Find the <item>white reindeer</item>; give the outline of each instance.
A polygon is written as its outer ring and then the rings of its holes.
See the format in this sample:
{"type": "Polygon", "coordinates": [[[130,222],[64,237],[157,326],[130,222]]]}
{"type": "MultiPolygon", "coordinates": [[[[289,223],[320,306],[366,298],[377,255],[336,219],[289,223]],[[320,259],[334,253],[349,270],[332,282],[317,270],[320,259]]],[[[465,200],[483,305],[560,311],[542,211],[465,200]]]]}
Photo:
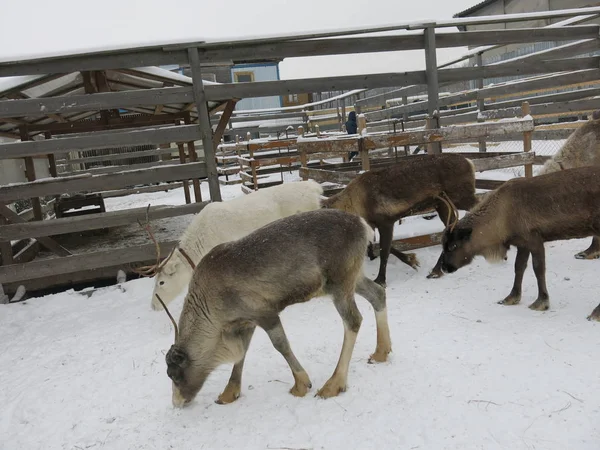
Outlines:
{"type": "Polygon", "coordinates": [[[155,282],[151,304],[153,310],[163,309],[157,296],[166,304],[172,302],[188,285],[192,277],[194,267],[199,263],[203,256],[218,244],[238,239],[271,222],[297,213],[320,209],[320,201],[323,190],[319,182],[309,181],[287,183],[262,189],[228,201],[210,203],[201,211],[196,216],[180,238],[176,247],[168,257],[160,264],[155,264],[146,275],[155,275],[155,282]]]}

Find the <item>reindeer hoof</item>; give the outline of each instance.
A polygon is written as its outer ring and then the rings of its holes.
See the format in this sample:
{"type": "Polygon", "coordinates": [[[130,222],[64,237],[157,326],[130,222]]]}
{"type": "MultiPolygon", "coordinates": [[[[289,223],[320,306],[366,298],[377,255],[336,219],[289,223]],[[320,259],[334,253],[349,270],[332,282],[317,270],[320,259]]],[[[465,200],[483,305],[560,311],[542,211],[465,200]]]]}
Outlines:
{"type": "Polygon", "coordinates": [[[588,260],[599,259],[600,257],[600,253],[596,252],[592,253],[587,253],[585,250],[581,252],[574,255],[576,259],[583,260],[588,260]]]}
{"type": "Polygon", "coordinates": [[[312,388],[312,384],[307,374],[304,372],[302,373],[294,374],[295,380],[295,384],[290,390],[291,394],[296,397],[304,397],[308,391],[308,390],[312,388]]]}
{"type": "Polygon", "coordinates": [[[415,270],[418,270],[418,267],[420,267],[420,263],[415,253],[409,253],[407,255],[406,253],[407,260],[407,264],[415,270]]]}
{"type": "Polygon", "coordinates": [[[598,306],[587,318],[588,321],[596,321],[600,322],[600,306],[598,306]]]}
{"type": "Polygon", "coordinates": [[[530,305],[529,306],[530,309],[538,311],[545,311],[549,309],[549,300],[547,299],[540,299],[538,298],[535,302],[530,305]]]}
{"type": "Polygon", "coordinates": [[[239,398],[241,393],[241,389],[239,385],[231,386],[228,385],[225,389],[222,394],[221,393],[216,401],[215,399],[215,403],[222,405],[232,403],[239,398]]]}
{"type": "Polygon", "coordinates": [[[519,296],[509,296],[504,299],[498,302],[497,303],[501,305],[506,305],[510,306],[511,305],[516,305],[520,303],[521,297],[519,296]]]}
{"type": "Polygon", "coordinates": [[[440,271],[433,271],[427,275],[426,279],[437,279],[443,277],[443,273],[440,269],[440,271]]]}
{"type": "Polygon", "coordinates": [[[326,383],[321,389],[319,389],[315,395],[315,397],[317,396],[325,399],[337,396],[341,393],[346,391],[346,385],[335,380],[330,379],[326,383]]]}
{"type": "Polygon", "coordinates": [[[388,357],[389,351],[377,351],[371,355],[368,361],[368,364],[381,363],[386,362],[388,357]]]}

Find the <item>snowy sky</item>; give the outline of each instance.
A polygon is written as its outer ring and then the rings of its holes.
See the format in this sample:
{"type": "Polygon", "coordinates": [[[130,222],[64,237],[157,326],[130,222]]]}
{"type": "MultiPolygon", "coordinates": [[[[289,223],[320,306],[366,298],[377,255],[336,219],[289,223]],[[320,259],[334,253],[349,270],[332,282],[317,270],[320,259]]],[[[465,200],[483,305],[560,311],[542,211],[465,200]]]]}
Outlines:
{"type": "MultiPolygon", "coordinates": [[[[366,27],[424,20],[450,19],[452,15],[478,2],[476,0],[370,0],[362,2],[333,0],[304,0],[300,2],[285,0],[227,0],[211,2],[204,0],[104,0],[99,3],[83,3],[79,0],[28,0],[26,16],[14,0],[0,0],[0,61],[60,54],[151,43],[244,37],[249,36],[354,27],[366,27]]],[[[282,78],[298,78],[381,72],[416,70],[424,67],[424,55],[421,51],[327,57],[296,58],[283,61],[280,66],[282,78]]],[[[463,53],[465,49],[443,49],[438,52],[438,61],[442,63],[463,53]]]]}

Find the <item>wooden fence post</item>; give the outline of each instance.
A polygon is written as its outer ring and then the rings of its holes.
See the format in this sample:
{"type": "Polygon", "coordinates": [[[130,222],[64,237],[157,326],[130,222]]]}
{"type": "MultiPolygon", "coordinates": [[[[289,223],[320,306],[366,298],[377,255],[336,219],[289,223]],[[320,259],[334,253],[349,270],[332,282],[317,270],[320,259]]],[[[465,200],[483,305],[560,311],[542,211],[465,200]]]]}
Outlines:
{"type": "MultiPolygon", "coordinates": [[[[8,265],[14,263],[12,246],[10,240],[6,241],[0,241],[0,254],[1,258],[0,261],[0,265],[8,265]]],[[[9,223],[7,219],[0,214],[0,226],[5,225],[9,223]]]]}
{"type": "Polygon", "coordinates": [[[357,118],[358,132],[359,136],[358,141],[358,149],[361,161],[362,170],[366,171],[370,170],[370,164],[368,150],[364,144],[363,133],[366,133],[367,126],[366,125],[366,119],[363,114],[359,114],[357,118]]]}
{"type": "MultiPolygon", "coordinates": [[[[31,157],[24,157],[25,165],[25,174],[28,181],[32,182],[36,180],[36,175],[35,170],[34,159],[31,157]]],[[[38,197],[29,199],[31,202],[35,220],[43,220],[43,213],[40,200],[38,197]]],[[[25,126],[19,127],[21,141],[24,142],[30,140],[29,134],[25,126]]]]}
{"type": "MultiPolygon", "coordinates": [[[[428,122],[428,128],[439,128],[439,89],[437,65],[435,26],[429,26],[424,30],[425,44],[426,76],[427,78],[428,104],[428,115],[430,119],[428,122]]],[[[431,153],[438,154],[442,152],[441,146],[441,142],[436,142],[429,145],[427,149],[431,149],[431,153]]]]}
{"type": "MultiPolygon", "coordinates": [[[[528,152],[532,150],[532,131],[524,132],[523,140],[523,144],[524,152],[528,152]]],[[[522,102],[522,112],[523,118],[531,113],[529,102],[522,102]]],[[[525,177],[533,177],[533,164],[526,164],[524,167],[525,177]]]]}
{"type": "Polygon", "coordinates": [[[194,97],[198,115],[198,121],[202,139],[203,147],[211,200],[214,201],[222,201],[215,154],[213,144],[212,130],[204,86],[202,78],[198,48],[188,48],[188,58],[192,74],[194,97]]]}
{"type": "MultiPolygon", "coordinates": [[[[485,109],[485,102],[483,97],[478,92],[477,103],[477,107],[480,113],[482,113],[485,109]]],[[[481,51],[476,54],[475,62],[477,67],[483,67],[483,60],[481,51]]],[[[486,141],[484,137],[479,140],[479,152],[486,152],[487,150],[486,141]]],[[[476,79],[476,85],[477,89],[481,90],[484,86],[484,82],[483,78],[476,79]]],[[[482,122],[485,120],[479,118],[482,114],[479,114],[477,120],[478,122],[482,122]]]]}
{"type": "MultiPolygon", "coordinates": [[[[195,200],[197,203],[202,202],[202,198],[200,186],[200,180],[197,178],[193,178],[192,182],[194,193],[195,200]]],[[[197,162],[198,160],[197,153],[195,147],[195,141],[189,141],[185,144],[187,145],[188,153],[191,162],[197,162]]],[[[184,118],[184,123],[187,125],[191,124],[191,118],[189,114],[184,118]]]]}
{"type": "MultiPolygon", "coordinates": [[[[186,204],[190,204],[191,202],[191,198],[190,191],[188,183],[188,180],[182,180],[182,182],[186,204]]],[[[180,164],[186,164],[186,155],[184,145],[183,143],[177,143],[178,150],[179,154],[180,164]]]]}

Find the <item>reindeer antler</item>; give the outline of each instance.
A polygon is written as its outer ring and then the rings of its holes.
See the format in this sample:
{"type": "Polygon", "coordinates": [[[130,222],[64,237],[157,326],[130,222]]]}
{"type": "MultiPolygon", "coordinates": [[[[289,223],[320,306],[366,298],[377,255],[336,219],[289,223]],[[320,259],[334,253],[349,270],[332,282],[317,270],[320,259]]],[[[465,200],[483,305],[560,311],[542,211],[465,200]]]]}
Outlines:
{"type": "Polygon", "coordinates": [[[140,227],[146,231],[151,239],[155,245],[157,256],[156,264],[144,266],[136,269],[132,268],[131,269],[133,272],[145,277],[151,277],[157,274],[161,267],[160,262],[160,246],[153,233],[150,225],[149,214],[149,210],[151,205],[149,204],[146,210],[146,224],[143,226],[139,219],[137,221],[140,227]]]}
{"type": "Polygon", "coordinates": [[[443,190],[441,195],[436,197],[445,203],[449,210],[449,213],[454,216],[454,220],[450,224],[450,217],[448,217],[448,222],[446,225],[452,232],[458,222],[459,218],[459,214],[457,208],[447,194],[443,190]]]}
{"type": "Polygon", "coordinates": [[[178,333],[178,327],[176,322],[169,311],[166,305],[158,294],[155,294],[157,298],[163,307],[165,311],[170,319],[174,327],[175,333],[175,339],[177,339],[178,333]]]}

